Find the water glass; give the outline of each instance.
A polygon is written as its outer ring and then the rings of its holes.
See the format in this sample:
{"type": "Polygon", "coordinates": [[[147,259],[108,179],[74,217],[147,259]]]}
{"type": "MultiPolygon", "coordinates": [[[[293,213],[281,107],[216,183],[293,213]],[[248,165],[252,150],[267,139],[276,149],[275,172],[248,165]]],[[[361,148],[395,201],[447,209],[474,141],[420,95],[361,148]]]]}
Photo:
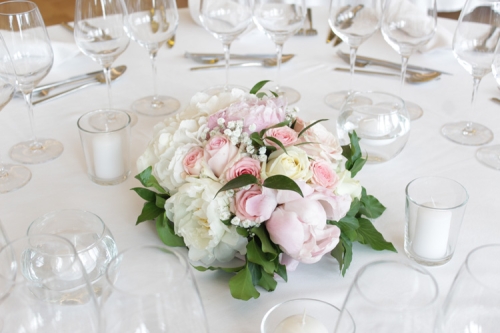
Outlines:
{"type": "Polygon", "coordinates": [[[454,180],[442,177],[422,177],[411,181],[406,188],[406,216],[404,249],[408,257],[421,264],[430,266],[441,265],[449,261],[453,256],[468,199],[467,191],[463,186],[454,180]]]}
{"type": "Polygon", "coordinates": [[[475,332],[497,332],[500,325],[500,262],[498,259],[500,256],[500,244],[492,244],[479,247],[470,252],[458,273],[444,302],[442,310],[436,324],[436,333],[475,332]]]}
{"type": "Polygon", "coordinates": [[[85,210],[73,209],[67,209],[48,213],[34,220],[29,227],[27,232],[28,236],[40,234],[54,234],[65,238],[70,241],[76,250],[96,295],[99,297],[102,293],[103,285],[103,275],[108,264],[117,254],[117,247],[114,239],[110,231],[99,216],[85,210]]]}
{"type": "Polygon", "coordinates": [[[0,332],[30,332],[45,333],[64,332],[87,333],[98,332],[99,326],[99,319],[97,302],[86,273],[72,244],[66,239],[59,236],[43,234],[27,236],[11,242],[0,251],[0,332]]]}
{"type": "Polygon", "coordinates": [[[355,131],[360,140],[360,145],[364,158],[366,158],[368,163],[378,163],[387,161],[393,158],[400,153],[406,144],[410,133],[410,121],[409,116],[406,110],[404,101],[400,98],[392,94],[381,92],[356,92],[349,95],[346,101],[341,108],[341,113],[338,118],[337,123],[337,132],[342,145],[349,144],[349,133],[355,131]],[[370,102],[362,104],[358,103],[362,99],[370,102]]]}
{"type": "Polygon", "coordinates": [[[377,261],[366,265],[359,270],[351,286],[341,311],[335,333],[392,333],[396,332],[401,333],[433,333],[434,321],[437,312],[438,286],[432,275],[424,269],[409,262],[389,261],[377,261]]]}
{"type": "Polygon", "coordinates": [[[77,124],[79,129],[81,141],[87,166],[87,172],[90,179],[94,182],[100,185],[115,185],[125,181],[130,173],[130,126],[131,120],[128,113],[121,110],[103,109],[89,112],[80,117],[77,124]],[[99,126],[95,128],[96,119],[101,119],[98,121],[99,126]]]}

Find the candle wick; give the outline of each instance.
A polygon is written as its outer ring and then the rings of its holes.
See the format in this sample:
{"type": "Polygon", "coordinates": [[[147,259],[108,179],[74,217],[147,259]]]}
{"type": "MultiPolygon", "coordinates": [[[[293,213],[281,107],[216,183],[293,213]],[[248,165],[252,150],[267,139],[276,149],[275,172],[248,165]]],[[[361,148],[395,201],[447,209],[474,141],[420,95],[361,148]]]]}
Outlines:
{"type": "Polygon", "coordinates": [[[302,320],[302,326],[305,326],[306,316],[306,310],[304,309],[302,320]]]}

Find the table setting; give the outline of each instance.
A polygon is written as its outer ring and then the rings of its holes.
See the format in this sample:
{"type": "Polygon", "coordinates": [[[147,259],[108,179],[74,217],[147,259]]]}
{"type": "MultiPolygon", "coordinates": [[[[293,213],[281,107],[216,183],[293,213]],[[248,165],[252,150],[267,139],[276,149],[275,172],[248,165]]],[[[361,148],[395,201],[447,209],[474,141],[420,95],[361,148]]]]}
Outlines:
{"type": "Polygon", "coordinates": [[[495,98],[500,98],[500,53],[495,4],[468,0],[458,21],[438,17],[434,1],[396,1],[383,11],[376,1],[284,2],[234,0],[190,2],[189,8],[177,8],[174,1],[98,1],[76,0],[75,22],[45,27],[37,6],[28,1],[0,3],[0,77],[2,81],[0,123],[0,332],[266,332],[494,332],[499,323],[500,232],[498,199],[500,195],[500,113],[495,98]],[[16,148],[20,142],[29,144],[24,150],[16,148]],[[410,104],[420,107],[414,114],[410,104]]]}

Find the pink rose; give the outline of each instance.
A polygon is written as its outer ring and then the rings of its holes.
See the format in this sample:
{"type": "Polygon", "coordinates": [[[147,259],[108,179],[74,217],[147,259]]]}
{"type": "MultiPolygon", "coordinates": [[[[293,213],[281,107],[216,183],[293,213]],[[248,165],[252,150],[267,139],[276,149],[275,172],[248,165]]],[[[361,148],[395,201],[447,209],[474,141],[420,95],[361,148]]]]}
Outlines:
{"type": "Polygon", "coordinates": [[[241,219],[248,219],[260,223],[268,220],[275,209],[277,205],[276,194],[274,190],[256,185],[253,185],[250,189],[238,191],[235,196],[234,210],[236,215],[241,219]]]}
{"type": "Polygon", "coordinates": [[[239,120],[243,121],[243,132],[250,133],[258,131],[284,121],[286,116],[286,100],[283,98],[271,98],[263,99],[253,98],[231,104],[230,106],[217,112],[209,117],[208,122],[208,126],[210,130],[218,126],[217,122],[219,118],[223,118],[227,124],[230,121],[235,121],[239,120]],[[250,130],[249,126],[254,125],[256,129],[250,130]]]}
{"type": "Polygon", "coordinates": [[[183,167],[185,172],[189,175],[193,176],[197,176],[200,174],[204,155],[204,150],[200,147],[196,146],[191,148],[184,158],[182,162],[183,167]]]}
{"type": "MultiPolygon", "coordinates": [[[[322,123],[317,123],[311,127],[298,138],[298,143],[311,142],[307,144],[301,145],[301,149],[305,150],[310,157],[314,158],[322,158],[335,163],[342,160],[342,149],[338,140],[333,134],[324,127],[322,123]]],[[[299,118],[297,118],[295,123],[294,130],[299,133],[306,127],[310,125],[310,123],[306,122],[299,118]]]]}
{"type": "Polygon", "coordinates": [[[207,161],[208,165],[211,169],[216,177],[219,177],[223,172],[225,168],[229,163],[238,153],[238,148],[232,144],[226,136],[222,135],[216,135],[210,138],[205,147],[205,154],[207,161]]]}
{"type": "Polygon", "coordinates": [[[338,175],[333,171],[333,165],[329,162],[322,159],[311,162],[311,168],[313,175],[311,178],[311,182],[329,189],[334,189],[338,183],[339,179],[338,175]]]}
{"type": "MultiPolygon", "coordinates": [[[[298,138],[298,134],[294,130],[287,126],[282,127],[274,128],[267,130],[265,134],[268,137],[272,137],[278,140],[286,147],[295,144],[298,138]]],[[[267,144],[274,146],[277,148],[280,148],[277,144],[269,140],[265,140],[267,144]]]]}
{"type": "Polygon", "coordinates": [[[226,173],[226,177],[228,181],[238,177],[239,176],[245,174],[249,174],[254,176],[260,179],[260,175],[261,167],[259,161],[250,157],[243,157],[234,164],[228,169],[226,173]]]}

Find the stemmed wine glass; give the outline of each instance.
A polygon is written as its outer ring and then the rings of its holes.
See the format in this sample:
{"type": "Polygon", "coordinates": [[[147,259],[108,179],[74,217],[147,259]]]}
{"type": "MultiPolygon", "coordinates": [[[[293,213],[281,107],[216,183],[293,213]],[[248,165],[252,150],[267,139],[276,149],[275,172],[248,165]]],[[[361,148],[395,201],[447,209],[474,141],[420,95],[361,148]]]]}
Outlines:
{"type": "Polygon", "coordinates": [[[41,163],[57,158],[63,151],[63,146],[60,142],[53,139],[44,139],[36,137],[34,130],[34,121],[32,99],[32,92],[35,87],[48,73],[52,67],[54,55],[45,27],[43,20],[36,4],[29,1],[7,1],[0,4],[0,29],[14,68],[16,87],[23,95],[28,108],[31,130],[33,138],[29,141],[19,143],[12,147],[10,153],[12,159],[22,163],[30,164],[41,163]]]}
{"type": "MultiPolygon", "coordinates": [[[[428,42],[435,35],[437,20],[437,15],[436,0],[407,0],[403,1],[395,0],[386,0],[382,16],[381,29],[382,34],[387,43],[400,55],[402,59],[400,85],[400,90],[399,94],[401,98],[406,75],[406,71],[409,58],[418,47],[428,42]]],[[[424,114],[422,108],[418,105],[409,101],[405,101],[406,108],[412,121],[419,118],[424,114]]]]}
{"type": "MultiPolygon", "coordinates": [[[[498,12],[498,2],[490,0],[468,0],[465,5],[460,15],[457,27],[455,31],[452,46],[454,54],[460,64],[473,77],[473,87],[471,103],[471,109],[474,109],[475,99],[481,79],[487,74],[491,72],[494,53],[500,34],[499,24],[500,20],[500,15],[498,12]]],[[[445,137],[454,142],[465,145],[482,145],[490,142],[493,138],[493,134],[491,130],[485,126],[471,121],[462,121],[458,122],[446,124],[441,128],[441,132],[445,137]]]]}
{"type": "MultiPolygon", "coordinates": [[[[339,109],[347,98],[348,95],[352,93],[353,87],[354,68],[356,59],[356,54],[358,49],[361,44],[375,33],[380,28],[381,5],[379,0],[332,0],[331,2],[328,21],[331,28],[350,48],[350,90],[334,92],[329,94],[325,97],[325,103],[329,106],[335,109],[339,109]]],[[[351,103],[364,104],[369,102],[357,96],[357,100],[351,100],[351,103]]]]}
{"type": "MultiPolygon", "coordinates": [[[[129,38],[124,29],[124,19],[127,13],[123,0],[77,0],[75,7],[74,36],[76,44],[83,53],[102,66],[107,85],[108,101],[109,109],[113,109],[113,103],[111,89],[111,66],[118,56],[124,52],[129,43],[129,38]]],[[[98,128],[103,128],[110,120],[95,118],[92,125],[98,128]]],[[[137,116],[129,112],[132,124],[137,123],[137,116]]]]}
{"type": "Polygon", "coordinates": [[[132,104],[132,109],[140,113],[152,116],[166,115],[174,112],[179,109],[180,104],[177,99],[167,96],[161,96],[157,94],[157,82],[156,57],[158,51],[175,33],[178,23],[179,18],[175,0],[124,0],[128,13],[125,18],[125,29],[130,38],[134,40],[148,51],[152,66],[153,72],[153,81],[154,91],[153,96],[144,97],[136,101],[132,104]]]}
{"type": "MultiPolygon", "coordinates": [[[[500,145],[495,145],[491,146],[483,147],[477,150],[476,154],[476,158],[482,163],[486,165],[495,169],[500,170],[500,145]]],[[[500,85],[500,43],[497,44],[493,61],[492,68],[493,75],[498,85],[500,85]]]]}
{"type": "Polygon", "coordinates": [[[250,0],[200,0],[200,20],[204,28],[216,38],[222,42],[225,56],[225,73],[226,77],[224,85],[211,87],[204,91],[212,96],[225,91],[229,91],[234,87],[246,90],[245,88],[233,85],[229,85],[229,71],[230,49],[231,43],[249,27],[252,19],[250,0]]]}
{"type": "Polygon", "coordinates": [[[296,90],[292,88],[280,85],[280,70],[282,58],[283,45],[288,38],[293,35],[303,27],[306,13],[305,0],[254,0],[253,11],[253,19],[258,28],[262,31],[276,44],[277,56],[277,74],[275,92],[281,95],[284,95],[288,102],[288,104],[292,104],[296,102],[300,99],[300,93],[296,90]]]}
{"type": "MultiPolygon", "coordinates": [[[[15,72],[8,52],[2,36],[0,34],[0,111],[11,99],[15,90],[14,88],[15,84],[15,72]]],[[[31,177],[31,173],[29,169],[21,165],[7,164],[3,164],[0,157],[0,193],[6,193],[22,187],[30,181],[31,177]]]]}

